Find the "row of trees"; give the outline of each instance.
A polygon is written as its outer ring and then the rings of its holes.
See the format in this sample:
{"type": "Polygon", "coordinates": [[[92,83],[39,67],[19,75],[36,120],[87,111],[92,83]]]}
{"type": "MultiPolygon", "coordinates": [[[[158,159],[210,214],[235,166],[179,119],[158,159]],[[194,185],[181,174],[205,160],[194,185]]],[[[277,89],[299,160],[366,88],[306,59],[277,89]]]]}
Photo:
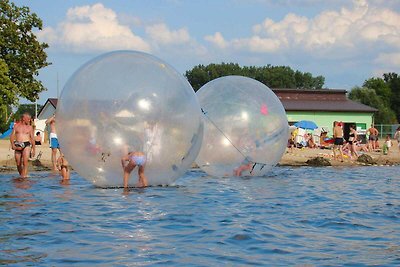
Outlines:
{"type": "Polygon", "coordinates": [[[268,65],[260,67],[250,66],[251,67],[246,66],[242,67],[235,63],[222,63],[222,64],[197,65],[193,69],[186,71],[185,75],[189,82],[196,91],[202,87],[203,85],[212,80],[223,76],[232,75],[239,75],[249,77],[257,80],[265,84],[271,88],[297,88],[301,89],[305,88],[310,89],[321,89],[326,79],[322,76],[313,77],[311,73],[307,72],[294,71],[289,66],[276,66],[268,65]]]}
{"type": "Polygon", "coordinates": [[[0,130],[1,132],[8,128],[8,124],[10,120],[11,107],[17,105],[20,98],[24,98],[33,102],[38,99],[38,94],[46,89],[37,78],[40,69],[49,65],[47,61],[47,55],[44,50],[49,46],[45,43],[39,42],[33,31],[42,29],[42,21],[35,13],[31,13],[28,7],[19,7],[8,0],[1,0],[0,3],[0,120],[0,130]]]}
{"type": "Polygon", "coordinates": [[[350,91],[348,95],[350,99],[378,109],[378,111],[375,115],[375,122],[381,124],[397,124],[400,120],[400,76],[396,73],[385,73],[382,78],[370,78],[365,81],[362,87],[355,87],[350,91]]]}

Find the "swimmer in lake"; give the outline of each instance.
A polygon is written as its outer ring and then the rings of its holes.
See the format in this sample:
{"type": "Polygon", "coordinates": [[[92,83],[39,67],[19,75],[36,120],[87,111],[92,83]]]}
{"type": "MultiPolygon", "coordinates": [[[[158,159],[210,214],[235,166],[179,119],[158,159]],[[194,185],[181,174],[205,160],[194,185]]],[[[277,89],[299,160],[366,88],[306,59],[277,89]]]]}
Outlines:
{"type": "Polygon", "coordinates": [[[121,162],[124,173],[123,178],[124,188],[127,189],[128,187],[129,177],[131,173],[136,166],[138,167],[138,174],[139,178],[137,186],[140,187],[144,187],[148,186],[147,178],[144,173],[145,170],[146,158],[145,154],[142,152],[131,152],[126,155],[127,156],[122,157],[121,162]]]}
{"type": "Polygon", "coordinates": [[[62,182],[64,182],[70,180],[70,173],[69,164],[67,160],[65,159],[64,155],[60,150],[60,155],[57,160],[57,165],[56,165],[58,169],[59,170],[62,177],[62,182]]]}

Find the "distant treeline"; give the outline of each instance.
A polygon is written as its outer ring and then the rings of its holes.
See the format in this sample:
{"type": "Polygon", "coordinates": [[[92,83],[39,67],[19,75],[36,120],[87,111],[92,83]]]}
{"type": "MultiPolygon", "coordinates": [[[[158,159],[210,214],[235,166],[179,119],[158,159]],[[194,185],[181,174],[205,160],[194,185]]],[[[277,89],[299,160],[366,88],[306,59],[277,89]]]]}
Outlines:
{"type": "Polygon", "coordinates": [[[400,120],[400,76],[395,72],[383,74],[383,78],[371,78],[365,81],[362,87],[354,87],[349,93],[349,98],[353,100],[378,109],[378,111],[375,115],[375,123],[382,124],[397,124],[400,120]]]}
{"type": "Polygon", "coordinates": [[[192,70],[186,71],[185,75],[189,82],[196,91],[202,87],[205,84],[210,81],[223,76],[234,75],[239,75],[252,78],[261,82],[271,88],[287,88],[310,89],[321,89],[326,79],[322,76],[313,77],[311,73],[307,72],[294,71],[289,66],[276,66],[268,65],[260,67],[250,66],[244,66],[242,67],[235,63],[220,63],[222,64],[197,65],[192,70]]]}

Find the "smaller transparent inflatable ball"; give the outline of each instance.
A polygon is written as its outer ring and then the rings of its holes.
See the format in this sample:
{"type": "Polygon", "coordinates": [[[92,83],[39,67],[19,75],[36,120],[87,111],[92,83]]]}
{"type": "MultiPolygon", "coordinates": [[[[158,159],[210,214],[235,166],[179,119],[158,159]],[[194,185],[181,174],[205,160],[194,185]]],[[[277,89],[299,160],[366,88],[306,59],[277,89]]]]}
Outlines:
{"type": "Polygon", "coordinates": [[[204,171],[213,176],[221,177],[236,176],[263,176],[275,165],[279,162],[286,148],[288,137],[288,123],[284,107],[273,91],[259,81],[250,78],[239,76],[227,76],[210,81],[197,91],[197,95],[204,114],[203,118],[205,123],[203,143],[196,162],[204,171]]]}
{"type": "Polygon", "coordinates": [[[123,187],[124,168],[132,161],[136,167],[130,172],[129,186],[143,186],[139,182],[139,169],[143,170],[148,185],[167,185],[172,183],[186,171],[195,159],[201,146],[203,127],[200,108],[197,98],[192,88],[185,78],[169,65],[161,60],[149,54],[133,51],[117,51],[101,55],[88,62],[75,72],[65,86],[58,102],[56,117],[56,126],[62,152],[75,170],[82,176],[100,187],[123,187]]]}

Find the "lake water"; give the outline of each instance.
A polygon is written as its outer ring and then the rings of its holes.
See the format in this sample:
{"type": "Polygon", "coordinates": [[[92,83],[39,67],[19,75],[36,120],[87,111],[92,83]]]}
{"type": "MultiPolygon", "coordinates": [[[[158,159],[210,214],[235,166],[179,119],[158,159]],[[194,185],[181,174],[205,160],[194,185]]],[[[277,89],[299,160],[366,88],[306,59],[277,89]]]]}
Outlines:
{"type": "Polygon", "coordinates": [[[400,266],[400,167],[309,168],[276,167],[268,177],[238,178],[219,179],[208,176],[200,170],[191,170],[173,186],[136,189],[124,195],[121,189],[98,189],[74,173],[70,185],[60,185],[58,176],[47,173],[32,173],[28,181],[21,181],[15,178],[15,174],[0,174],[0,264],[18,266],[238,266],[400,266]]]}

